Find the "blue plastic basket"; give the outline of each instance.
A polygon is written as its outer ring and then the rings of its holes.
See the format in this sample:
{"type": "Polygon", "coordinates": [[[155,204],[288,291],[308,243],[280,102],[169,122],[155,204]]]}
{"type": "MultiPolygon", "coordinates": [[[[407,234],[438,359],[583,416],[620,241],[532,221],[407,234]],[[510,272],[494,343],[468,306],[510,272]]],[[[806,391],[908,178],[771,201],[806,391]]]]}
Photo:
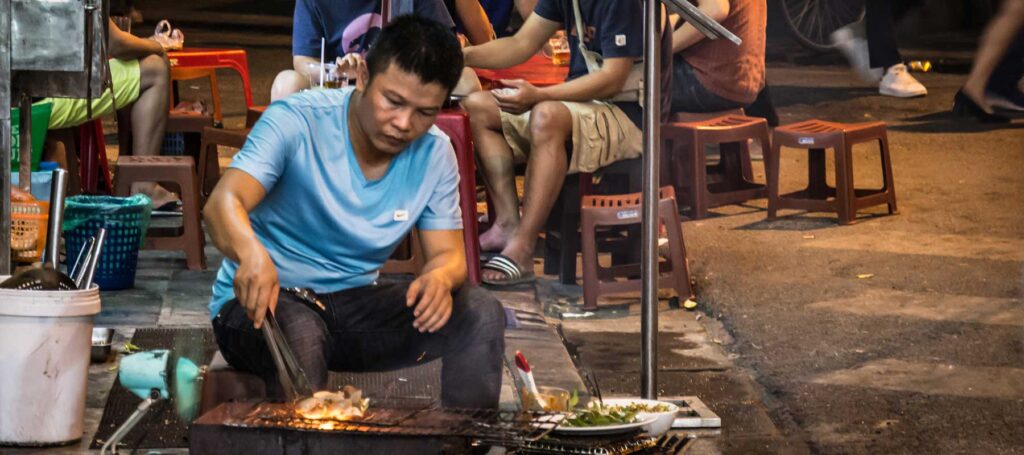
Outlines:
{"type": "Polygon", "coordinates": [[[149,198],[143,195],[136,195],[128,198],[105,196],[75,196],[67,198],[63,229],[69,267],[76,263],[82,248],[100,227],[106,227],[107,233],[93,280],[101,290],[115,290],[132,288],[134,284],[138,260],[138,253],[148,227],[152,206],[149,198]]]}
{"type": "Polygon", "coordinates": [[[183,156],[185,153],[185,134],[180,132],[173,133],[166,133],[162,146],[161,154],[169,156],[183,156]]]}

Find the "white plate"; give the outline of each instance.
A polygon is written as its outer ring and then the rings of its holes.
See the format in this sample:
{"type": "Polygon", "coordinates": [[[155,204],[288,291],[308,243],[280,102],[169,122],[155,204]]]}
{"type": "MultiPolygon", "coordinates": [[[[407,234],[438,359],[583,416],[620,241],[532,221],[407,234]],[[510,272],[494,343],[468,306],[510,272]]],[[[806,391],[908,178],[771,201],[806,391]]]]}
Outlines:
{"type": "Polygon", "coordinates": [[[622,433],[636,430],[657,420],[657,416],[651,416],[644,418],[638,416],[636,422],[625,424],[599,426],[575,427],[559,426],[553,430],[554,433],[572,435],[602,435],[622,433]]]}

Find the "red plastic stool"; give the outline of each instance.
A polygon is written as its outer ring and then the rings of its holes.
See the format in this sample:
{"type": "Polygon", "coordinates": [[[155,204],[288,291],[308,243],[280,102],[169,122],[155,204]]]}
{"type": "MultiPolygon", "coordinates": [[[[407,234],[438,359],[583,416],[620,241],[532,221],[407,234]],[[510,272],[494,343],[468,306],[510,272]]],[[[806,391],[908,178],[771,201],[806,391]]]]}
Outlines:
{"type": "MultiPolygon", "coordinates": [[[[81,184],[81,192],[88,194],[110,194],[113,190],[107,158],[102,123],[100,119],[95,119],[79,126],[76,131],[77,135],[76,141],[78,147],[79,167],[78,172],[81,184]]],[[[69,165],[72,160],[68,159],[69,165]]]]}
{"type": "Polygon", "coordinates": [[[833,211],[838,213],[839,224],[846,225],[854,223],[859,209],[886,203],[890,215],[898,212],[885,122],[874,122],[847,124],[815,120],[809,120],[779,127],[774,130],[772,153],[766,155],[766,174],[769,190],[768,219],[775,219],[778,209],[794,209],[812,211],[833,211]],[[853,145],[867,142],[877,142],[879,146],[883,184],[882,189],[856,189],[853,180],[853,145]],[[780,152],[782,146],[808,150],[808,188],[784,195],[779,195],[779,168],[780,152]],[[828,147],[835,151],[835,188],[829,187],[826,181],[825,151],[828,147]]]}
{"type": "Polygon", "coordinates": [[[460,108],[441,111],[434,124],[445,133],[451,140],[456,154],[459,170],[460,179],[459,183],[460,205],[462,215],[467,266],[468,278],[472,283],[477,284],[481,283],[480,264],[480,254],[478,228],[476,212],[476,201],[475,158],[468,114],[460,108]]]}
{"type": "Polygon", "coordinates": [[[769,130],[765,119],[735,114],[730,114],[709,119],[670,123],[662,126],[663,150],[669,152],[668,167],[672,185],[684,197],[691,210],[691,218],[698,219],[706,217],[708,208],[723,205],[740,203],[753,199],[766,197],[766,185],[754,182],[748,140],[752,139],[759,141],[764,152],[770,150],[769,130]],[[718,144],[721,152],[721,159],[716,169],[708,167],[704,148],[705,144],[718,144]],[[712,183],[708,177],[716,171],[722,177],[721,181],[712,183]]]}
{"type": "Polygon", "coordinates": [[[178,228],[150,228],[145,237],[145,248],[161,250],[179,250],[185,252],[187,267],[191,270],[203,270],[207,267],[203,249],[205,241],[201,223],[199,189],[193,158],[186,156],[179,157],[163,156],[123,156],[117,160],[116,195],[127,196],[133,182],[147,182],[170,183],[179,186],[183,213],[182,226],[178,228]]]}
{"type": "MultiPolygon", "coordinates": [[[[581,221],[584,309],[597,310],[597,298],[602,294],[640,291],[642,286],[642,279],[615,279],[640,275],[640,264],[614,265],[608,268],[602,267],[598,261],[597,227],[602,226],[614,226],[635,225],[641,223],[641,205],[642,192],[624,195],[586,196],[582,197],[581,221]]],[[[668,235],[668,252],[666,261],[659,257],[660,287],[675,289],[681,299],[693,298],[689,277],[681,226],[673,188],[667,185],[660,191],[659,218],[668,235]]]]}

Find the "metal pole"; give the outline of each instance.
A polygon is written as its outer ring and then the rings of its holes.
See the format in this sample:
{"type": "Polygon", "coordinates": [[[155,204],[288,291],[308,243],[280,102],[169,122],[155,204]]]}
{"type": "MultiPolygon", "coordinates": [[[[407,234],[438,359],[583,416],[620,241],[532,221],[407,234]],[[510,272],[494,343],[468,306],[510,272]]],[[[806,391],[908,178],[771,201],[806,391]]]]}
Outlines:
{"type": "Polygon", "coordinates": [[[659,202],[659,150],[661,111],[660,89],[661,13],[661,4],[659,0],[645,0],[645,38],[644,42],[645,58],[644,109],[643,166],[641,275],[642,279],[641,322],[642,345],[641,366],[641,397],[649,399],[657,399],[657,374],[658,290],[657,245],[659,226],[658,206],[659,202]]]}
{"type": "Polygon", "coordinates": [[[11,53],[12,25],[11,0],[0,0],[0,275],[9,275],[11,262],[11,208],[10,204],[11,194],[10,188],[11,158],[10,154],[11,142],[11,53]]]}
{"type": "Polygon", "coordinates": [[[18,105],[20,113],[19,136],[19,189],[25,192],[31,192],[32,141],[32,137],[31,133],[32,125],[32,105],[31,98],[23,93],[18,95],[18,105]]]}

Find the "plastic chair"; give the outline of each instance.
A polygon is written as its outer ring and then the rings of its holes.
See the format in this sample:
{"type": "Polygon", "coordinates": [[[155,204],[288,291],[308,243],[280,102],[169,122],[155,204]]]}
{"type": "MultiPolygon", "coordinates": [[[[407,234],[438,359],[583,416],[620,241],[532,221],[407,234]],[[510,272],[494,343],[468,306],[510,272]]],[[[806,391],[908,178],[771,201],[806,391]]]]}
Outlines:
{"type": "Polygon", "coordinates": [[[192,157],[148,156],[125,156],[118,159],[115,191],[117,195],[127,196],[133,182],[154,182],[174,184],[180,188],[183,216],[183,226],[174,228],[150,228],[146,235],[145,247],[150,249],[165,250],[180,250],[185,252],[187,267],[191,270],[203,270],[207,267],[203,249],[205,241],[200,216],[201,202],[194,163],[192,157]]]}
{"type": "MultiPolygon", "coordinates": [[[[586,196],[582,198],[581,221],[584,309],[597,310],[597,298],[602,294],[640,291],[643,280],[636,278],[640,273],[640,263],[621,264],[606,268],[601,266],[598,260],[597,227],[638,225],[642,222],[640,209],[642,193],[602,196],[586,196]]],[[[689,279],[685,248],[677,206],[672,186],[666,186],[660,190],[659,215],[660,221],[667,234],[668,248],[667,261],[659,261],[660,288],[674,288],[681,298],[692,298],[693,294],[689,279]]]]}
{"type": "Polygon", "coordinates": [[[775,219],[779,209],[794,209],[812,211],[832,211],[837,213],[840,226],[855,223],[857,210],[885,203],[889,214],[897,213],[896,197],[886,127],[884,122],[872,122],[853,124],[829,122],[815,119],[778,127],[774,130],[772,152],[766,156],[766,173],[769,197],[768,208],[768,219],[775,219]],[[879,148],[883,185],[881,189],[856,189],[853,179],[853,146],[864,142],[878,142],[879,148]],[[783,146],[808,150],[808,185],[805,189],[779,196],[780,165],[780,153],[783,146]],[[829,148],[834,149],[836,187],[827,186],[825,150],[829,148]]]}
{"type": "Polygon", "coordinates": [[[691,218],[698,219],[706,217],[708,208],[723,205],[739,203],[767,196],[766,185],[754,182],[748,140],[759,140],[764,151],[770,151],[769,129],[765,119],[745,116],[741,114],[728,114],[708,119],[673,122],[662,126],[663,153],[669,162],[662,164],[663,169],[669,169],[668,176],[677,193],[684,197],[690,209],[691,218]],[[706,144],[718,144],[721,155],[720,164],[709,169],[704,148],[706,144]],[[708,177],[716,173],[720,181],[712,183],[708,177]]]}

